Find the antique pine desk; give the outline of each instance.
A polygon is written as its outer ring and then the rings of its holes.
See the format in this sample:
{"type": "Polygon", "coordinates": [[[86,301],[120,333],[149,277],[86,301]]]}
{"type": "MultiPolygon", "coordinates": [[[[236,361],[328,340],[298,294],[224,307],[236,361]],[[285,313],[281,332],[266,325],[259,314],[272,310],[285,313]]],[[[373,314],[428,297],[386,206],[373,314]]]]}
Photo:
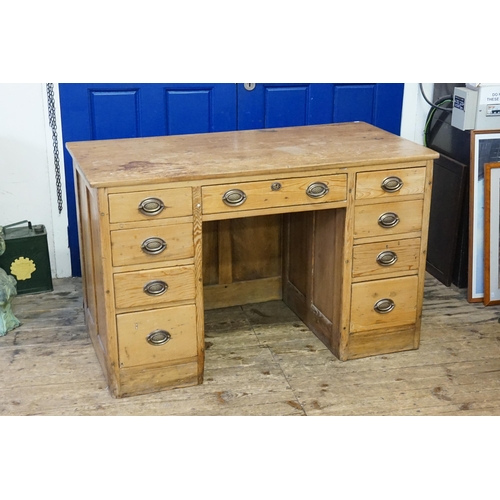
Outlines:
{"type": "Polygon", "coordinates": [[[70,143],[66,145],[74,161],[84,293],[85,318],[89,333],[112,394],[121,397],[202,383],[204,367],[204,309],[282,299],[340,360],[345,360],[418,348],[419,344],[433,160],[439,156],[433,151],[362,122],[350,123],[218,133],[70,143]]]}

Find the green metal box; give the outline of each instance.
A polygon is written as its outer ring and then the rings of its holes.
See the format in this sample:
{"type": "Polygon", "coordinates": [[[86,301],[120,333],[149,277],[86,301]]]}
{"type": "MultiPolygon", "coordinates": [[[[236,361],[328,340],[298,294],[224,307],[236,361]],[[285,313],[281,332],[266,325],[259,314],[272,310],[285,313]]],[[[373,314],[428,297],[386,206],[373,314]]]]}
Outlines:
{"type": "Polygon", "coordinates": [[[17,280],[17,291],[18,295],[48,291],[53,290],[50,262],[48,252],[47,233],[44,225],[33,225],[28,221],[23,221],[0,228],[6,247],[5,253],[0,256],[0,267],[17,280]]]}

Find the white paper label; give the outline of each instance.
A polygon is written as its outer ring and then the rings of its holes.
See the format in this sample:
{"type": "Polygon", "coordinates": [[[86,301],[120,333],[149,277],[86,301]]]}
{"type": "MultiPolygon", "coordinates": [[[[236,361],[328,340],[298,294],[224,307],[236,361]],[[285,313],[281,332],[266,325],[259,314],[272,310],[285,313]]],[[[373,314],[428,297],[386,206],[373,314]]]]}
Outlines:
{"type": "Polygon", "coordinates": [[[496,86],[490,87],[482,87],[480,93],[480,105],[495,104],[500,104],[500,87],[496,86]]]}

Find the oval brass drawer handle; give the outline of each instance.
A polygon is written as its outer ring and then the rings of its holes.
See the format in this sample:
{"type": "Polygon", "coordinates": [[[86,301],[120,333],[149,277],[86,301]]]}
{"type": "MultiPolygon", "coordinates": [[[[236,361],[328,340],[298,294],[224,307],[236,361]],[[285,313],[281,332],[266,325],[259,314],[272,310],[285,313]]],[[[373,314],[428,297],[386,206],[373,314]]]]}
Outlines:
{"type": "Polygon", "coordinates": [[[381,188],[385,191],[389,193],[393,193],[398,191],[402,188],[404,183],[403,182],[399,177],[395,176],[389,176],[383,180],[381,184],[381,188]]]}
{"type": "Polygon", "coordinates": [[[144,293],[151,296],[158,296],[164,294],[168,289],[168,284],[161,280],[152,280],[145,284],[143,288],[144,293]]]}
{"type": "Polygon", "coordinates": [[[155,255],[160,253],[167,248],[167,244],[162,238],[156,237],[152,237],[143,241],[141,248],[144,252],[151,255],[155,255]]]}
{"type": "Polygon", "coordinates": [[[158,346],[163,345],[168,342],[171,338],[171,335],[168,331],[164,330],[158,329],[153,331],[148,335],[146,340],[150,344],[154,346],[158,346]]]}
{"type": "Polygon", "coordinates": [[[223,202],[227,205],[233,207],[242,205],[246,201],[247,197],[243,191],[239,189],[231,189],[226,191],[222,197],[223,202]]]}
{"type": "Polygon", "coordinates": [[[396,253],[392,251],[388,250],[389,251],[384,251],[378,254],[377,258],[376,256],[376,261],[379,265],[384,266],[390,266],[396,263],[398,259],[398,257],[396,253]]]}
{"type": "Polygon", "coordinates": [[[150,216],[154,216],[159,214],[165,207],[163,201],[158,198],[153,197],[142,200],[138,207],[138,209],[142,214],[150,216]]]}
{"type": "Polygon", "coordinates": [[[375,303],[373,308],[375,312],[376,312],[380,314],[386,314],[390,312],[395,308],[395,304],[394,301],[388,298],[383,298],[385,299],[381,299],[375,303]]]}
{"type": "Polygon", "coordinates": [[[386,212],[381,215],[378,220],[378,223],[381,227],[386,228],[391,228],[397,225],[400,221],[400,220],[397,214],[392,212],[386,212]]]}
{"type": "Polygon", "coordinates": [[[329,192],[329,188],[328,187],[325,183],[321,182],[314,182],[309,185],[306,190],[306,193],[309,197],[314,198],[319,198],[323,197],[329,192]]]}

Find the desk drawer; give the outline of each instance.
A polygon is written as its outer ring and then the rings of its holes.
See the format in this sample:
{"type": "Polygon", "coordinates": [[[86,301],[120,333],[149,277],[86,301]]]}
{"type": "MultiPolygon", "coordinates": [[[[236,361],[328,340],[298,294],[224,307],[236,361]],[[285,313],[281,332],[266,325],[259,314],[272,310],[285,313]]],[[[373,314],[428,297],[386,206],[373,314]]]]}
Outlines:
{"type": "Polygon", "coordinates": [[[111,246],[113,265],[120,266],[138,264],[143,264],[193,257],[194,252],[192,223],[184,223],[164,226],[111,231],[111,246]]]}
{"type": "Polygon", "coordinates": [[[412,168],[392,170],[358,173],[356,177],[356,200],[369,199],[398,197],[408,195],[416,195],[424,193],[425,176],[426,172],[425,166],[424,167],[412,168]]]}
{"type": "Polygon", "coordinates": [[[413,276],[359,283],[352,284],[352,302],[350,328],[351,332],[367,331],[382,328],[414,324],[416,320],[416,313],[418,285],[418,276],[413,276]]]}
{"type": "Polygon", "coordinates": [[[415,200],[369,205],[356,206],[355,210],[354,237],[356,238],[397,235],[398,234],[420,231],[422,226],[423,204],[423,200],[415,200]]]}
{"type": "Polygon", "coordinates": [[[196,309],[194,304],[142,312],[121,314],[117,316],[117,322],[119,357],[120,367],[128,367],[180,360],[197,356],[196,321],[196,309]]]}
{"type": "Polygon", "coordinates": [[[413,238],[409,239],[395,240],[375,243],[358,245],[353,248],[353,268],[352,275],[354,278],[375,276],[399,272],[409,272],[418,270],[420,254],[420,238],[413,238]]]}
{"type": "Polygon", "coordinates": [[[142,191],[127,193],[122,193],[110,194],[108,197],[110,223],[128,222],[186,216],[192,215],[192,199],[191,188],[188,187],[184,188],[142,191]]]}
{"type": "Polygon", "coordinates": [[[180,266],[176,267],[162,268],[142,271],[119,273],[114,275],[115,297],[116,307],[120,309],[131,307],[144,306],[158,306],[181,300],[194,300],[195,294],[195,283],[194,266],[180,266]]]}
{"type": "Polygon", "coordinates": [[[303,205],[325,203],[346,200],[347,174],[334,174],[336,175],[315,176],[296,178],[276,179],[272,180],[208,186],[202,188],[203,210],[204,214],[222,213],[235,211],[303,205]]]}

